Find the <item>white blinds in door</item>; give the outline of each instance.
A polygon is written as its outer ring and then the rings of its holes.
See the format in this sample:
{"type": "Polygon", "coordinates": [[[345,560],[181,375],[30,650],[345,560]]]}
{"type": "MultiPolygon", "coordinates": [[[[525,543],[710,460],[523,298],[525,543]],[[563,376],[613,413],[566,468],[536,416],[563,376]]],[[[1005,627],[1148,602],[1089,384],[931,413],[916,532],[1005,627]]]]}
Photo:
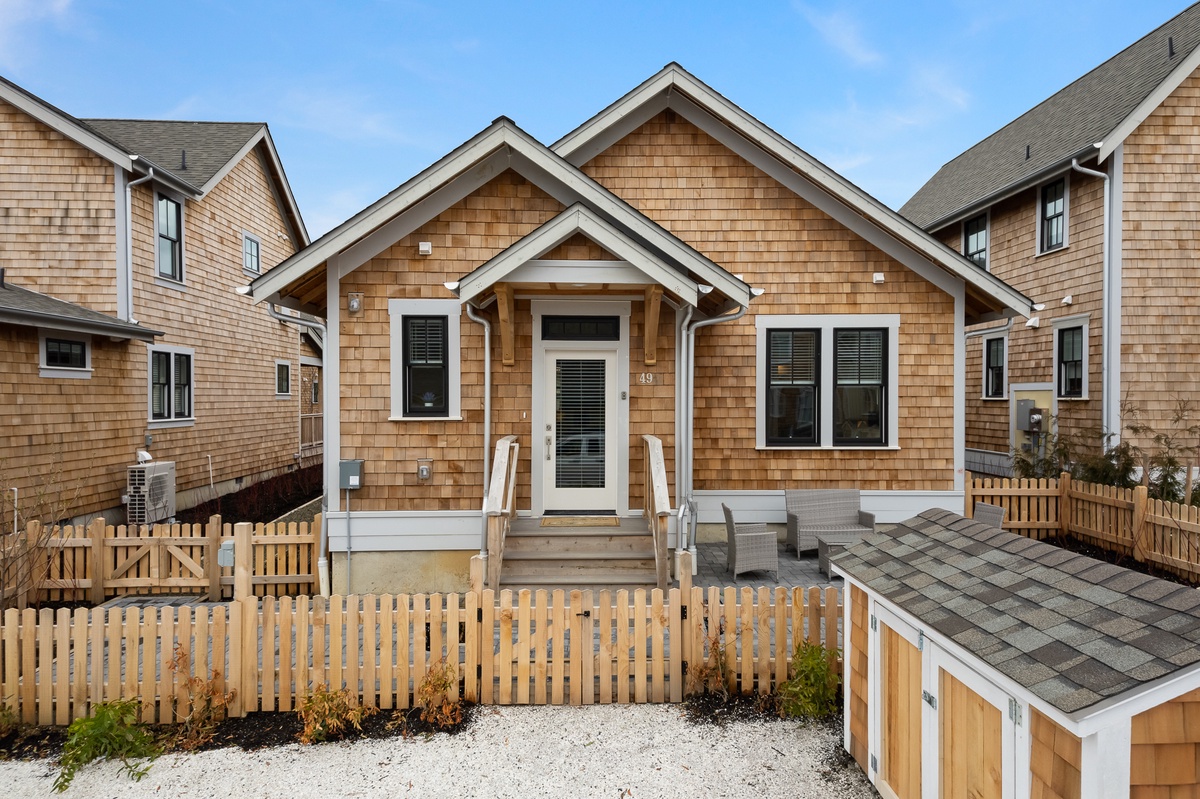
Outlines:
{"type": "Polygon", "coordinates": [[[556,373],[557,400],[556,405],[555,485],[560,488],[605,488],[605,361],[585,359],[558,359],[556,373]]]}

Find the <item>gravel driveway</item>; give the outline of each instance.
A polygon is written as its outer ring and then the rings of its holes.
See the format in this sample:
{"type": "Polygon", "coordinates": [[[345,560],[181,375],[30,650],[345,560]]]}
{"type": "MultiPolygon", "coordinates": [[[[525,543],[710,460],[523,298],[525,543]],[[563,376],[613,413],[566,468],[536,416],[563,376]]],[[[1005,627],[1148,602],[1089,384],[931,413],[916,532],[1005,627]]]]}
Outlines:
{"type": "MultiPolygon", "coordinates": [[[[716,726],[686,722],[681,707],[668,705],[578,707],[482,707],[472,725],[457,736],[437,735],[426,738],[373,740],[304,747],[299,744],[253,752],[225,749],[190,755],[169,755],[159,758],[141,783],[130,782],[113,763],[91,764],[80,771],[64,797],[157,797],[255,797],[287,799],[310,797],[531,797],[627,799],[721,797],[878,797],[856,765],[836,766],[832,756],[841,746],[828,729],[793,721],[737,722],[716,726]]],[[[50,798],[57,764],[47,761],[0,762],[0,791],[7,799],[50,798]]]]}

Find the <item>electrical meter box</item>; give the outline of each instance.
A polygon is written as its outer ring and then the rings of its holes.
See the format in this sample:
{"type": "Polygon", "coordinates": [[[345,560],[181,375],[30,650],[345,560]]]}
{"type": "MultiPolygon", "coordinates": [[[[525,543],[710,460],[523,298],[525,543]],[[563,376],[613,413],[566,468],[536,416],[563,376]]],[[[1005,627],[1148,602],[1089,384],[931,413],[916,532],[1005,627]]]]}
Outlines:
{"type": "Polygon", "coordinates": [[[1036,408],[1035,400],[1029,399],[1018,399],[1016,403],[1016,417],[1015,422],[1018,430],[1024,432],[1031,432],[1029,427],[1030,415],[1032,411],[1036,408]]]}
{"type": "Polygon", "coordinates": [[[339,486],[340,490],[357,489],[363,486],[363,467],[364,461],[360,459],[358,460],[343,460],[339,462],[339,486]]]}

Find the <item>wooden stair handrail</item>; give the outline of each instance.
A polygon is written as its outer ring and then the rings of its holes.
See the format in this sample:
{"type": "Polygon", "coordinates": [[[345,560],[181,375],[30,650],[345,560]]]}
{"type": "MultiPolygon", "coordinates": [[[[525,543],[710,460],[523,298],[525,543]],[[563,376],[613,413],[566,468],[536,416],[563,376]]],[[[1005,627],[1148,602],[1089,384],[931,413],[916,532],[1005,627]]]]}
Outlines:
{"type": "Polygon", "coordinates": [[[515,514],[514,503],[516,472],[519,449],[515,436],[509,435],[497,441],[488,493],[485,501],[484,512],[487,519],[487,586],[498,590],[504,552],[505,540],[512,518],[515,514]]]}
{"type": "Polygon", "coordinates": [[[654,436],[647,434],[643,436],[646,449],[645,502],[646,507],[644,511],[653,540],[654,545],[657,586],[663,590],[667,590],[669,576],[667,544],[668,519],[671,512],[664,457],[661,440],[654,436]]]}

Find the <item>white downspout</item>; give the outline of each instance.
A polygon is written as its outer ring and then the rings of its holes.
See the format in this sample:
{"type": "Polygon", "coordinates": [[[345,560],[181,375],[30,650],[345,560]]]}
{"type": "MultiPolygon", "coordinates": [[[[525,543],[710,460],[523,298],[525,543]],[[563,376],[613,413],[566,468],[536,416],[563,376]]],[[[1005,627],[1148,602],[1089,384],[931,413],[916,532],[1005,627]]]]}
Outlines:
{"type": "MultiPolygon", "coordinates": [[[[125,186],[125,236],[126,240],[124,264],[122,266],[124,274],[125,307],[127,311],[127,321],[136,324],[133,303],[133,276],[132,253],[133,244],[132,223],[132,187],[154,180],[154,168],[150,167],[147,175],[131,182],[127,182],[125,186]]],[[[139,157],[133,154],[130,160],[135,160],[139,157]]]]}
{"type": "MultiPolygon", "coordinates": [[[[1104,181],[1103,208],[1102,303],[1103,314],[1102,325],[1102,418],[1105,431],[1105,449],[1110,449],[1121,441],[1119,414],[1115,417],[1116,424],[1112,425],[1113,420],[1110,416],[1115,408],[1119,408],[1119,398],[1112,395],[1117,392],[1111,384],[1111,362],[1114,356],[1110,343],[1114,321],[1111,310],[1112,302],[1111,270],[1112,260],[1110,239],[1111,187],[1110,177],[1107,173],[1082,167],[1074,157],[1071,164],[1072,169],[1083,174],[1099,178],[1104,181]]],[[[1114,355],[1119,359],[1119,352],[1114,355]]]]}
{"type": "MultiPolygon", "coordinates": [[[[465,306],[468,318],[482,326],[484,334],[484,409],[483,432],[483,502],[485,509],[489,490],[490,474],[491,392],[491,324],[486,318],[476,314],[472,305],[469,301],[465,306]]],[[[482,524],[480,555],[484,559],[488,558],[487,543],[487,518],[485,512],[481,514],[482,524]]]]}

